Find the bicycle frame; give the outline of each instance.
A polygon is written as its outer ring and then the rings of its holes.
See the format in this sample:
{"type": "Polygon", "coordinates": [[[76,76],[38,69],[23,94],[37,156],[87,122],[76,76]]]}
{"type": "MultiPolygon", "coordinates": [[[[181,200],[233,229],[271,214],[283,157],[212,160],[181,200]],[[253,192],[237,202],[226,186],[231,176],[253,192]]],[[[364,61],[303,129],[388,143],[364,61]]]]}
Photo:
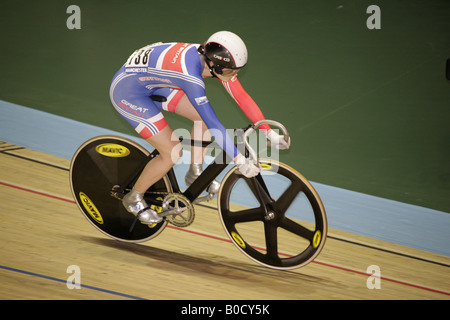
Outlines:
{"type": "MultiPolygon", "coordinates": [[[[209,164],[198,178],[183,192],[180,189],[174,169],[172,167],[166,174],[174,193],[179,193],[185,196],[189,201],[194,202],[222,171],[227,167],[231,160],[232,159],[222,151],[216,157],[213,162],[209,164]]],[[[148,162],[160,154],[156,149],[147,157],[147,161],[143,161],[141,165],[136,170],[134,174],[130,175],[129,179],[119,187],[113,190],[113,196],[120,198],[124,195],[127,187],[131,186],[133,182],[135,182],[148,162]]],[[[185,140],[180,137],[180,142],[185,145],[208,147],[211,147],[211,142],[202,141],[187,139],[185,140]]],[[[150,199],[147,199],[152,203],[154,202],[150,199]]]]}
{"type": "MultiPolygon", "coordinates": [[[[198,178],[183,192],[180,190],[174,170],[171,168],[167,174],[170,183],[174,192],[183,194],[187,199],[193,203],[198,199],[200,195],[213,181],[228,165],[231,161],[231,158],[222,151],[216,157],[213,162],[209,164],[198,178]]],[[[266,185],[260,174],[253,178],[252,179],[252,185],[257,194],[259,199],[260,199],[267,216],[271,209],[266,206],[270,203],[273,202],[266,185]]],[[[210,142],[187,139],[186,140],[180,139],[181,143],[186,145],[197,146],[201,144],[202,147],[212,147],[210,142]]],[[[245,147],[246,156],[248,152],[248,147],[245,147]]],[[[247,131],[250,127],[243,130],[247,131]]]]}
{"type": "MultiPolygon", "coordinates": [[[[222,150],[215,158],[213,162],[209,164],[199,177],[183,192],[180,189],[173,167],[166,174],[171,185],[173,192],[182,194],[191,202],[195,202],[201,194],[228,165],[232,159],[222,150]]],[[[247,143],[247,136],[252,132],[260,125],[264,123],[276,125],[282,129],[287,139],[288,135],[284,126],[272,120],[263,120],[253,125],[249,125],[247,128],[234,130],[238,135],[238,144],[243,143],[246,157],[251,156],[256,162],[258,159],[256,153],[247,143]],[[240,137],[239,132],[244,133],[240,137]]],[[[267,188],[261,175],[257,175],[252,182],[261,199],[265,199],[263,206],[267,214],[270,210],[265,206],[272,201],[267,188]],[[255,178],[261,188],[255,186],[255,178]]],[[[155,157],[160,153],[155,149],[148,157],[148,161],[144,161],[138,168],[135,174],[124,184],[120,188],[114,189],[113,196],[120,198],[120,195],[124,195],[125,188],[138,178],[140,174],[149,161],[155,157]]],[[[180,144],[205,147],[219,146],[213,142],[211,142],[180,138],[180,144]]],[[[153,200],[149,199],[152,204],[156,204],[153,200]]],[[[206,196],[207,200],[213,198],[206,196]]]]}
{"type": "MultiPolygon", "coordinates": [[[[213,162],[209,164],[198,178],[182,193],[180,189],[173,168],[170,169],[167,175],[170,182],[172,186],[174,192],[182,194],[190,200],[188,201],[194,202],[200,195],[213,181],[223,170],[227,167],[231,160],[222,150],[215,158],[213,162]]],[[[211,142],[193,140],[189,139],[180,139],[181,143],[185,145],[197,146],[200,145],[203,147],[211,147],[211,142]]]]}

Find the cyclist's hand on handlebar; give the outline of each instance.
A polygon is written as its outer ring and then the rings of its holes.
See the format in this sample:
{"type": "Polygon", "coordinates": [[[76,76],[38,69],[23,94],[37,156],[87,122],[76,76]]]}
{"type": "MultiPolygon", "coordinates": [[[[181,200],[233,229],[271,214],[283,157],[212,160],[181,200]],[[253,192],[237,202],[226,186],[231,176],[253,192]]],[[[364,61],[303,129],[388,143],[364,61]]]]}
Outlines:
{"type": "Polygon", "coordinates": [[[260,165],[251,160],[246,158],[241,154],[237,155],[234,160],[238,168],[239,172],[248,178],[254,177],[259,174],[261,170],[260,165]]]}
{"type": "Polygon", "coordinates": [[[271,146],[281,150],[289,149],[290,145],[290,138],[289,136],[287,142],[284,135],[280,135],[276,132],[274,130],[270,129],[267,133],[267,138],[270,142],[271,146]]]}

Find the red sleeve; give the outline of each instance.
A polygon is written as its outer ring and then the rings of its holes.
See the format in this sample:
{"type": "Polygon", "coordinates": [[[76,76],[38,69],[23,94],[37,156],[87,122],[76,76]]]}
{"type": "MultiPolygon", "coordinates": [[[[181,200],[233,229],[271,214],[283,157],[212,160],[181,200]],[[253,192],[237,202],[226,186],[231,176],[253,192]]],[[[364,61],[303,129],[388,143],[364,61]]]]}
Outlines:
{"type": "MultiPolygon", "coordinates": [[[[254,123],[266,119],[258,106],[250,96],[244,89],[240,83],[236,76],[227,82],[221,81],[224,87],[227,89],[228,93],[232,96],[246,116],[254,123]]],[[[265,131],[270,129],[270,125],[263,125],[259,128],[265,131]]]]}

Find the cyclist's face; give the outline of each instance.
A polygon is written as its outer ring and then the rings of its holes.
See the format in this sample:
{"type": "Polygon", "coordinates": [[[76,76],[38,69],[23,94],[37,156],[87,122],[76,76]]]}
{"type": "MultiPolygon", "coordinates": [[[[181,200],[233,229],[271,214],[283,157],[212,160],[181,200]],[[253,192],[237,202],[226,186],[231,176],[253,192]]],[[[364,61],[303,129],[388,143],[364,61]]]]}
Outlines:
{"type": "Polygon", "coordinates": [[[235,69],[231,69],[226,68],[222,69],[222,75],[225,76],[235,76],[233,75],[237,74],[238,70],[235,69]]]}
{"type": "Polygon", "coordinates": [[[215,71],[216,76],[221,80],[227,82],[232,78],[238,73],[239,69],[231,69],[226,68],[222,69],[222,74],[217,74],[215,71]]]}
{"type": "Polygon", "coordinates": [[[222,69],[222,73],[220,74],[215,71],[211,62],[207,61],[205,61],[205,66],[203,72],[203,76],[206,77],[211,77],[210,68],[212,68],[215,76],[221,80],[227,82],[237,74],[237,72],[241,69],[232,69],[226,68],[222,69]]]}

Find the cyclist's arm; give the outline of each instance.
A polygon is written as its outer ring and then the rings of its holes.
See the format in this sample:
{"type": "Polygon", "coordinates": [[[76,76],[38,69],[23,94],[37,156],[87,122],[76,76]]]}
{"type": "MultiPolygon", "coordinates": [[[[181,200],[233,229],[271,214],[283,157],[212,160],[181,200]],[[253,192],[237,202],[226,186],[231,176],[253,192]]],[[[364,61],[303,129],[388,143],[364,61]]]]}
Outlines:
{"type": "Polygon", "coordinates": [[[215,141],[230,157],[234,159],[240,153],[236,147],[233,141],[229,135],[225,127],[218,118],[216,114],[208,100],[204,89],[196,85],[193,89],[192,87],[188,90],[184,90],[186,94],[190,101],[194,106],[210,131],[211,135],[214,137],[215,141]]]}
{"type": "MultiPolygon", "coordinates": [[[[265,119],[263,114],[258,106],[250,96],[243,88],[236,76],[235,76],[227,82],[222,81],[222,83],[229,93],[235,100],[239,106],[242,110],[253,123],[260,121],[265,119]]],[[[284,136],[280,136],[279,134],[269,128],[271,127],[268,124],[259,126],[266,135],[268,139],[276,149],[288,149],[290,145],[290,139],[286,140],[284,136]]]]}
{"type": "MultiPolygon", "coordinates": [[[[221,81],[223,85],[229,93],[237,103],[246,116],[254,123],[255,123],[261,120],[266,120],[262,112],[256,103],[244,89],[240,83],[236,76],[227,82],[221,81]]],[[[270,125],[263,125],[259,127],[265,132],[270,129],[270,125]]]]}
{"type": "MultiPolygon", "coordinates": [[[[184,55],[180,55],[183,60],[177,59],[181,69],[175,74],[171,73],[172,77],[170,79],[173,83],[183,90],[190,101],[197,111],[208,128],[216,143],[225,151],[227,155],[234,159],[240,154],[235,145],[232,139],[229,135],[225,127],[220,121],[214,111],[206,96],[204,81],[202,75],[203,66],[202,61],[197,51],[196,47],[191,46],[184,55]]],[[[172,60],[169,59],[168,66],[172,67],[172,60]]]]}

